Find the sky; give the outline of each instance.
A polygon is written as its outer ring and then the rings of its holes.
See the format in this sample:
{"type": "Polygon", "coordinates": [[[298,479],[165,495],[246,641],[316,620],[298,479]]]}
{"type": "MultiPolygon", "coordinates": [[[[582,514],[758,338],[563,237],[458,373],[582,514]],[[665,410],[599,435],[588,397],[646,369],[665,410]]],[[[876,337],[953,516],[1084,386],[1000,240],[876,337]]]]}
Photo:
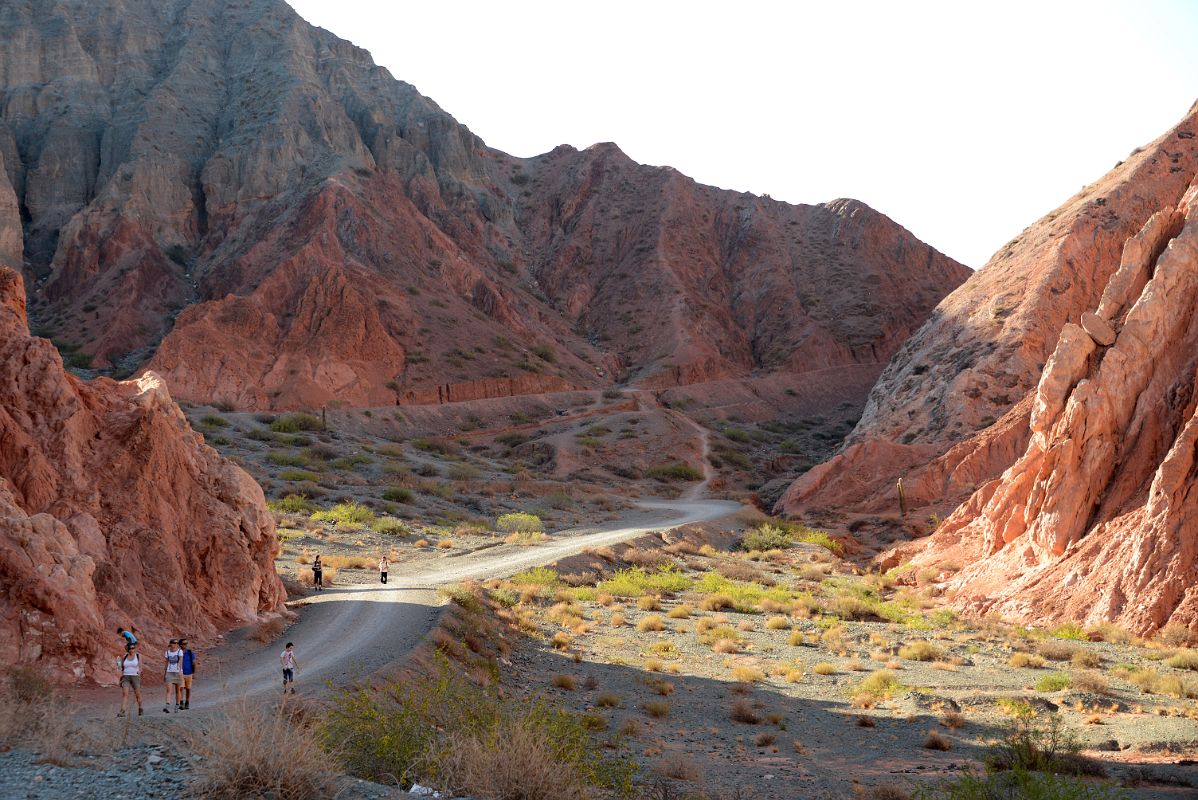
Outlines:
{"type": "Polygon", "coordinates": [[[405,2],[401,0],[288,0],[305,19],[369,50],[377,62],[433,100],[494,147],[517,156],[535,156],[563,143],[580,148],[611,140],[637,162],[671,166],[703,183],[801,204],[852,196],[887,214],[923,240],[973,268],[981,267],[1000,246],[1141,146],[1176,124],[1198,96],[1198,2],[949,2],[716,2],[660,0],[582,2],[405,2]]]}

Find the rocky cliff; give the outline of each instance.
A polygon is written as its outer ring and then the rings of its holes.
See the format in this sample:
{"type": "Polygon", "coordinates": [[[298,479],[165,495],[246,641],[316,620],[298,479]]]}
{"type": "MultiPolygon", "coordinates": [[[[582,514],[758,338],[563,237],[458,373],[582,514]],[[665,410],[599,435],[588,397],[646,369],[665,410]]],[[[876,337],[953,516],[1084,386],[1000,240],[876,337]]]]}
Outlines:
{"type": "Polygon", "coordinates": [[[939,306],[923,329],[896,355],[871,395],[867,411],[843,452],[796,482],[780,504],[794,514],[835,507],[850,511],[898,511],[895,483],[902,476],[912,518],[957,507],[931,537],[897,549],[883,560],[964,566],[949,583],[959,607],[1030,621],[1113,620],[1141,633],[1174,622],[1198,628],[1198,327],[1193,324],[1198,302],[1198,111],[1193,110],[1182,123],[1027,231],[939,306]]]}
{"type": "Polygon", "coordinates": [[[136,381],[118,383],[102,377],[86,384],[67,373],[52,343],[28,335],[24,287],[18,273],[0,265],[0,663],[39,663],[63,679],[114,680],[117,625],[135,625],[153,647],[183,633],[199,641],[224,625],[255,619],[260,613],[277,609],[286,597],[272,565],[277,543],[260,487],[243,471],[214,453],[189,426],[160,379],[150,372],[136,381]]]}
{"type": "MultiPolygon", "coordinates": [[[[280,0],[51,0],[0,0],[0,159],[0,212],[10,196],[20,209],[22,247],[35,327],[122,372],[140,369],[147,358],[179,397],[261,408],[317,406],[333,398],[359,406],[435,397],[447,383],[509,388],[545,384],[593,387],[622,377],[657,387],[775,371],[883,364],[968,271],[855,200],[800,207],[698,185],[674,170],[635,164],[611,144],[518,159],[493,149],[410,86],[394,79],[362,50],[306,23],[280,0]]],[[[12,230],[0,227],[0,248],[11,245],[12,230]]]]}

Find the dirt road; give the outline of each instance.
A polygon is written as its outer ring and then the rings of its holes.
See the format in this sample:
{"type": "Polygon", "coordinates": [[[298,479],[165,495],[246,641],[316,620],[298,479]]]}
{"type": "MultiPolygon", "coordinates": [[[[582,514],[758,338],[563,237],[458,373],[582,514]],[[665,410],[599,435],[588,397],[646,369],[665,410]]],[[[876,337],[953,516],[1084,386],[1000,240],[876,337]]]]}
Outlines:
{"type": "MultiPolygon", "coordinates": [[[[442,564],[415,572],[393,564],[388,583],[342,584],[308,598],[297,622],[288,629],[281,641],[265,646],[247,639],[244,631],[235,632],[224,646],[206,654],[198,675],[193,710],[213,707],[235,697],[267,695],[279,691],[280,670],[279,655],[286,641],[293,641],[300,668],[296,684],[304,694],[324,693],[389,664],[419,643],[437,615],[436,588],[464,580],[503,577],[571,555],[588,548],[614,544],[653,531],[726,516],[742,507],[735,501],[680,499],[675,501],[646,501],[638,504],[645,510],[613,527],[595,527],[559,532],[547,543],[529,547],[503,546],[445,559],[442,564]]],[[[148,689],[155,696],[161,687],[148,689]]]]}

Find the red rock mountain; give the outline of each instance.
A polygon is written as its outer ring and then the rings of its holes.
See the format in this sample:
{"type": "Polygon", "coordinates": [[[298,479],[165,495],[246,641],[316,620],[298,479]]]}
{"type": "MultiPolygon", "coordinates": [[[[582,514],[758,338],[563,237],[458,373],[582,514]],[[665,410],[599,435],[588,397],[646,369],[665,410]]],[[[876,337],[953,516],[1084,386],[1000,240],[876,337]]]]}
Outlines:
{"type": "Polygon", "coordinates": [[[890,560],[917,554],[916,563],[966,565],[951,583],[961,607],[1028,620],[1114,620],[1143,633],[1172,621],[1198,628],[1198,330],[1194,323],[1198,302],[1198,106],[1180,124],[1022,234],[937,307],[930,320],[896,355],[873,390],[864,415],[842,453],[796,481],[779,505],[792,514],[834,509],[870,512],[898,510],[896,483],[901,476],[912,516],[957,508],[930,539],[900,549],[890,560]]]}
{"type": "Polygon", "coordinates": [[[37,662],[62,679],[114,680],[118,625],[135,625],[152,646],[163,645],[170,636],[186,633],[198,642],[221,626],[256,619],[261,612],[276,610],[286,598],[272,563],[277,545],[273,523],[259,486],[244,471],[217,455],[189,426],[156,374],[120,384],[104,377],[85,383],[65,371],[59,353],[49,341],[29,336],[25,316],[25,291],[19,274],[0,264],[0,664],[37,662]]]}
{"type": "MultiPolygon", "coordinates": [[[[25,271],[32,288],[29,311],[37,328],[126,374],[148,362],[181,398],[227,401],[244,408],[315,407],[333,399],[356,405],[419,402],[604,385],[621,378],[652,387],[860,364],[876,372],[968,271],[858,201],[798,206],[702,186],[671,169],[638,165],[612,145],[559,149],[525,160],[494,150],[426,98],[373,63],[366,52],[302,21],[282,0],[0,0],[0,159],[0,206],[11,196],[19,206],[25,271]]],[[[0,229],[0,247],[14,248],[14,229],[0,229]]]]}

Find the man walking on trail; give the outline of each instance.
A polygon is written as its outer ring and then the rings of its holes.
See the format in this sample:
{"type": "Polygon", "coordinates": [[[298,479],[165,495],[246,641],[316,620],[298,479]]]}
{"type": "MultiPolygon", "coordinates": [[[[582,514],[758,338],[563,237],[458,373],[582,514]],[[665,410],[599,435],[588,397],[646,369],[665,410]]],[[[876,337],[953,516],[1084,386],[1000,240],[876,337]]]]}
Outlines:
{"type": "Polygon", "coordinates": [[[184,710],[189,709],[191,690],[195,672],[196,657],[194,651],[187,647],[187,643],[185,639],[179,639],[179,645],[183,652],[182,661],[182,677],[183,681],[182,688],[183,697],[181,707],[184,710]]]}
{"type": "Polygon", "coordinates": [[[117,716],[124,717],[127,712],[130,691],[132,690],[137,703],[139,717],[143,714],[142,699],[140,689],[141,665],[136,643],[127,645],[124,654],[118,658],[118,668],[121,672],[120,685],[122,692],[121,708],[117,716]]]}
{"type": "Polygon", "coordinates": [[[387,584],[387,575],[389,568],[389,561],[386,554],[382,554],[379,562],[380,580],[382,584],[387,584]]]}
{"type": "Polygon", "coordinates": [[[183,683],[182,674],[183,651],[178,647],[178,640],[172,639],[165,654],[165,684],[164,713],[170,713],[170,707],[172,687],[174,691],[175,705],[176,712],[181,710],[181,692],[183,683]]]}
{"type": "Polygon", "coordinates": [[[313,576],[314,586],[316,591],[323,591],[323,567],[320,554],[316,554],[313,566],[313,576]]]}
{"type": "Polygon", "coordinates": [[[283,695],[287,694],[290,687],[290,694],[295,694],[294,684],[294,672],[299,669],[299,665],[294,653],[292,642],[288,642],[280,656],[283,674],[283,695]]]}

